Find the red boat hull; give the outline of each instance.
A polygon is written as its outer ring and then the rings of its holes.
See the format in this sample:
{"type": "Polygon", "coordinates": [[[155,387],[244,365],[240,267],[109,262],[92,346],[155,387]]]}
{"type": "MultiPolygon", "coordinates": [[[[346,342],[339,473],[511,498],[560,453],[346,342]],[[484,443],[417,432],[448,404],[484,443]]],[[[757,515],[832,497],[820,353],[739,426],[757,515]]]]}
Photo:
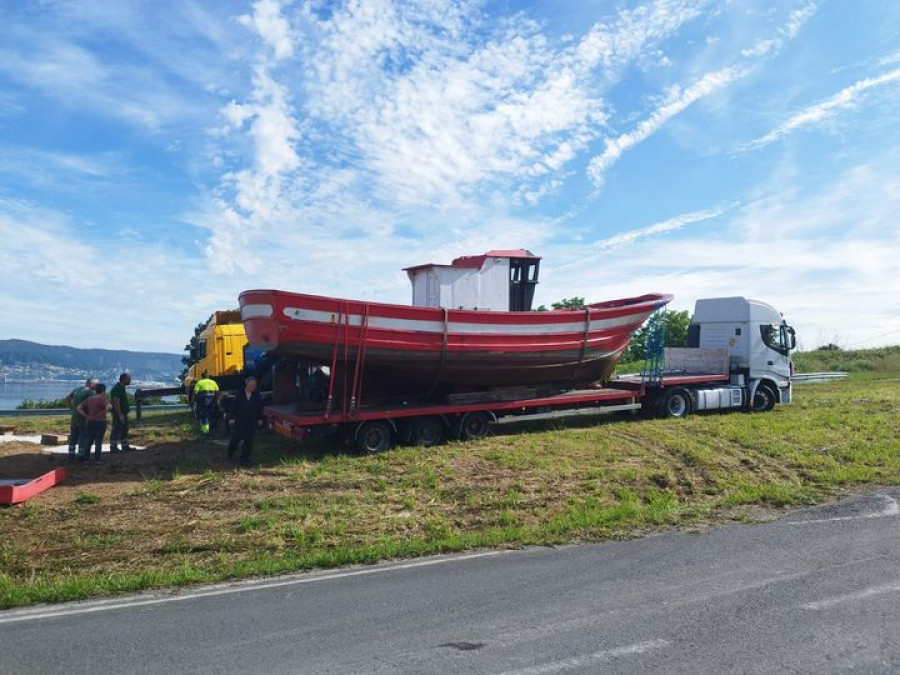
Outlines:
{"type": "Polygon", "coordinates": [[[270,290],[250,290],[240,295],[242,317],[250,344],[263,350],[327,365],[334,363],[358,370],[368,386],[389,381],[391,390],[452,390],[529,385],[557,385],[572,386],[604,381],[609,377],[635,331],[652,312],[668,303],[672,296],[656,294],[591,305],[582,310],[560,310],[545,312],[504,312],[403,306],[355,301],[270,290]]]}

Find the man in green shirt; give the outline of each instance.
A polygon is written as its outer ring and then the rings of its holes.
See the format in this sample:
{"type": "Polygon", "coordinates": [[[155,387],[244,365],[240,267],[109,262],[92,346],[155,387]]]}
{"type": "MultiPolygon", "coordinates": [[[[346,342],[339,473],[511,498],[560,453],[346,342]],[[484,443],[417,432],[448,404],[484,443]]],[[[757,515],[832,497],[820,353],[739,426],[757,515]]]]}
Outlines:
{"type": "Polygon", "coordinates": [[[76,387],[65,399],[66,403],[72,412],[68,442],[68,456],[70,460],[74,460],[77,456],[77,451],[81,437],[84,433],[85,423],[85,417],[77,412],[77,407],[85,400],[94,394],[94,390],[99,381],[94,378],[88,378],[84,386],[76,387]]]}
{"type": "Polygon", "coordinates": [[[110,447],[112,453],[125,452],[131,450],[128,438],[129,427],[128,422],[128,416],[130,409],[126,387],[131,384],[131,377],[129,373],[122,373],[117,384],[114,385],[110,391],[110,400],[112,408],[112,426],[110,438],[110,447]]]}

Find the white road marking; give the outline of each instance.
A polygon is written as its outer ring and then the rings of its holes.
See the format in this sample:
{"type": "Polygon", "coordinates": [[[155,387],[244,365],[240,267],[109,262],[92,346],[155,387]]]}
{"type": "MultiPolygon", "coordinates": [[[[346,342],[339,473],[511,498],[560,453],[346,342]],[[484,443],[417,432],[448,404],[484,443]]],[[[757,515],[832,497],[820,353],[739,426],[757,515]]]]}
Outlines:
{"type": "Polygon", "coordinates": [[[422,560],[406,563],[387,565],[329,573],[308,573],[275,580],[250,580],[200,587],[188,592],[163,596],[153,595],[133,596],[129,598],[118,598],[80,603],[59,608],[45,607],[17,610],[9,610],[0,614],[0,624],[61,617],[120,609],[148,606],[195,599],[228,595],[245,592],[291,586],[352,577],[369,575],[502,555],[510,552],[510,550],[498,550],[422,560]]]}
{"type": "Polygon", "coordinates": [[[890,517],[900,515],[900,504],[894,499],[886,495],[874,495],[886,502],[885,508],[877,512],[850,516],[835,517],[822,519],[791,521],[785,523],[791,526],[860,520],[890,517]]]}
{"type": "Polygon", "coordinates": [[[890,593],[900,592],[900,581],[895,583],[872,587],[853,593],[844,595],[836,596],[818,601],[802,604],[801,607],[808,610],[818,610],[827,609],[844,603],[856,601],[890,593]]]}
{"type": "Polygon", "coordinates": [[[543,675],[576,668],[582,668],[618,658],[641,654],[669,647],[669,642],[661,638],[603,650],[587,655],[544,664],[505,673],[502,675],[543,675]]]}

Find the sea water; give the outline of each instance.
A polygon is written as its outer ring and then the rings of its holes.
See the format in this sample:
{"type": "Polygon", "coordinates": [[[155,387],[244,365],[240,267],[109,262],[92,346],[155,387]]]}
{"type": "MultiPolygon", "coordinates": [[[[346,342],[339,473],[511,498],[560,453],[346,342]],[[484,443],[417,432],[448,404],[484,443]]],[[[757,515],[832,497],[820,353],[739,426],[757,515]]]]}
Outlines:
{"type": "Polygon", "coordinates": [[[76,380],[20,380],[6,381],[0,380],[0,410],[9,410],[14,409],[22,402],[27,399],[36,400],[55,400],[65,398],[76,386],[85,384],[83,379],[76,380]]]}
{"type": "MultiPolygon", "coordinates": [[[[42,400],[53,401],[64,398],[75,388],[85,383],[84,379],[71,380],[0,380],[0,410],[12,410],[25,400],[42,400]]],[[[174,386],[171,384],[148,382],[134,383],[127,388],[131,394],[139,386],[146,388],[160,386],[174,386]]],[[[165,401],[176,401],[178,397],[164,397],[165,401]]]]}

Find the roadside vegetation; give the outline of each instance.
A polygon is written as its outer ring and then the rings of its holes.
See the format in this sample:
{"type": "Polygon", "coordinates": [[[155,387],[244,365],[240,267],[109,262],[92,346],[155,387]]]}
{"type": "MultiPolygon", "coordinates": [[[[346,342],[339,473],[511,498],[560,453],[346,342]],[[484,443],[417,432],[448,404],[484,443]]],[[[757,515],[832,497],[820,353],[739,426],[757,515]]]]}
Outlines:
{"type": "MultiPolygon", "coordinates": [[[[68,407],[67,401],[63,398],[54,400],[40,399],[26,399],[16,406],[16,410],[33,410],[38,409],[45,410],[64,409],[68,407]]],[[[149,397],[143,400],[143,406],[162,405],[177,404],[179,401],[168,400],[162,397],[149,397]]],[[[127,396],[132,409],[135,407],[136,403],[134,395],[129,393],[127,396]]]]}
{"type": "MultiPolygon", "coordinates": [[[[147,448],[112,459],[99,467],[70,466],[67,481],[21,506],[0,509],[0,607],[77,599],[106,594],[484,547],[537,545],[624,538],[666,528],[693,528],[725,520],[756,521],[783,507],[814,503],[862,486],[900,483],[900,348],[831,355],[797,358],[806,370],[850,369],[853,375],[842,381],[796,388],[794,405],[759,415],[739,413],[697,415],[683,420],[642,420],[609,416],[499,425],[492,437],[475,443],[452,443],[435,449],[399,448],[378,456],[359,457],[345,453],[336,441],[324,439],[298,446],[270,434],[259,436],[255,469],[237,470],[226,462],[222,442],[199,437],[187,413],[152,413],[134,427],[134,442],[147,448]]],[[[60,463],[30,444],[0,443],[0,476],[35,476],[60,463]]],[[[66,418],[0,418],[22,434],[66,429],[66,418]]]]}

